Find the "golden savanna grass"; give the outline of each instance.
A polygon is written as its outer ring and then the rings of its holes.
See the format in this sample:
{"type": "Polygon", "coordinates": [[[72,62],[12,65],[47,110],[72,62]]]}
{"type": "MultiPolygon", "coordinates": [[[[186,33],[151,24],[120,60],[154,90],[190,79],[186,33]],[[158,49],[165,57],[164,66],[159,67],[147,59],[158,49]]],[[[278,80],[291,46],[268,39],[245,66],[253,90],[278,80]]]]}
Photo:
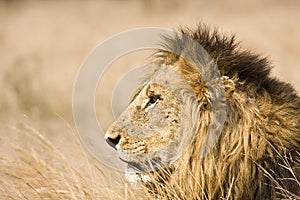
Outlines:
{"type": "MultiPolygon", "coordinates": [[[[88,156],[77,140],[75,145],[77,156],[82,158],[80,166],[76,168],[56,147],[39,132],[32,127],[25,124],[21,127],[12,131],[17,132],[20,137],[31,142],[23,145],[17,144],[17,145],[10,142],[6,143],[9,154],[0,154],[0,175],[1,173],[0,183],[1,199],[142,199],[141,191],[132,189],[124,180],[120,179],[120,175],[106,169],[104,173],[97,162],[88,156]]],[[[76,138],[76,136],[69,135],[76,138]]]]}
{"type": "MultiPolygon", "coordinates": [[[[229,1],[220,2],[180,1],[136,1],[132,0],[120,1],[105,1],[0,1],[0,123],[0,199],[143,199],[147,198],[142,189],[136,190],[121,179],[122,175],[106,167],[89,156],[78,140],[72,117],[72,86],[80,65],[91,49],[111,35],[136,27],[155,26],[175,28],[179,25],[194,25],[200,20],[237,34],[245,46],[269,56],[275,65],[274,74],[295,85],[296,89],[300,90],[300,82],[298,77],[300,59],[298,55],[300,51],[299,25],[294,24],[300,20],[298,1],[245,1],[241,2],[229,1]]],[[[96,104],[98,116],[105,130],[113,120],[110,110],[109,97],[100,95],[104,87],[108,95],[112,88],[111,83],[119,79],[124,66],[138,65],[137,58],[130,56],[114,64],[115,69],[101,83],[97,92],[96,104]]],[[[282,167],[289,167],[288,163],[284,162],[282,167]]],[[[168,193],[173,194],[171,185],[168,193]]]]}

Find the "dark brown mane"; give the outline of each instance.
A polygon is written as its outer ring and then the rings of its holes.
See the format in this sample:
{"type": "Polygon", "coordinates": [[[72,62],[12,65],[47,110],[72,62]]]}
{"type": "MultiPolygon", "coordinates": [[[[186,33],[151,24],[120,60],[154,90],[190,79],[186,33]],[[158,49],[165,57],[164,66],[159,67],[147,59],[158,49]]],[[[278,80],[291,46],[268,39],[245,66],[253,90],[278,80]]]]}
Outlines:
{"type": "MultiPolygon", "coordinates": [[[[296,91],[290,84],[279,81],[276,77],[271,77],[270,73],[272,66],[266,57],[263,57],[253,52],[241,49],[239,43],[234,35],[226,35],[220,34],[218,30],[216,29],[211,30],[208,26],[201,24],[196,29],[182,28],[179,30],[182,35],[179,34],[174,37],[165,36],[162,46],[166,49],[171,49],[177,52],[184,52],[190,40],[182,37],[183,35],[199,43],[208,53],[216,63],[221,75],[227,76],[231,78],[235,76],[242,82],[246,84],[250,87],[255,90],[256,93],[261,93],[262,90],[268,92],[275,102],[279,104],[288,101],[294,101],[294,103],[298,105],[300,111],[300,101],[296,91]],[[298,103],[294,100],[298,98],[298,103]]],[[[244,85],[243,87],[236,89],[245,89],[244,85]]]]}
{"type": "MultiPolygon", "coordinates": [[[[206,81],[213,80],[209,68],[209,63],[212,58],[222,76],[226,92],[230,89],[230,95],[226,94],[227,106],[227,118],[218,146],[213,153],[204,160],[198,159],[195,155],[187,154],[185,159],[178,165],[184,166],[178,168],[174,179],[176,183],[189,178],[190,171],[184,168],[190,168],[202,176],[206,176],[199,185],[195,184],[194,189],[199,192],[199,196],[208,194],[213,199],[228,195],[223,193],[229,189],[229,182],[234,180],[231,197],[250,198],[281,198],[288,196],[289,192],[299,195],[300,163],[300,99],[295,89],[288,83],[283,82],[272,76],[270,72],[272,67],[268,59],[253,52],[242,49],[232,34],[228,36],[221,34],[215,29],[211,30],[206,25],[200,25],[195,29],[181,28],[179,33],[174,36],[165,36],[162,45],[162,49],[155,54],[155,62],[175,67],[185,78],[188,84],[192,86],[200,102],[204,105],[211,100],[205,100],[210,97],[206,90],[206,81]],[[214,173],[218,174],[225,185],[209,185],[215,180],[214,173]],[[203,74],[194,66],[204,66],[207,79],[203,79],[203,74]],[[228,155],[232,155],[230,162],[221,160],[228,155]],[[189,61],[197,60],[194,64],[189,61]],[[209,168],[214,165],[217,169],[209,168]],[[211,58],[207,59],[207,53],[211,58]],[[223,168],[229,169],[223,172],[223,168]],[[224,81],[230,79],[229,83],[224,81]],[[206,50],[205,54],[202,48],[206,50]]],[[[203,136],[206,132],[205,125],[199,132],[193,147],[193,152],[197,152],[201,143],[203,136]]],[[[203,109],[201,123],[212,117],[208,106],[203,109]]]]}

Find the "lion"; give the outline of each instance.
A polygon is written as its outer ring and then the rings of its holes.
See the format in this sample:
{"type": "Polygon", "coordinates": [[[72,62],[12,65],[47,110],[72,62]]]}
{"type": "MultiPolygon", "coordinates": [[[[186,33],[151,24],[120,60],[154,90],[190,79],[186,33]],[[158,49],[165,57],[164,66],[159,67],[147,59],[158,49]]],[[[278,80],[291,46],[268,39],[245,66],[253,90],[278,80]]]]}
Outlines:
{"type": "Polygon", "coordinates": [[[156,51],[150,63],[149,71],[143,82],[133,95],[126,109],[114,123],[107,130],[105,136],[108,143],[117,151],[119,158],[128,165],[125,175],[130,182],[139,183],[147,188],[148,192],[158,199],[264,199],[290,198],[294,199],[300,196],[300,99],[296,91],[290,84],[282,82],[270,75],[271,65],[267,58],[241,48],[234,35],[223,35],[216,29],[200,24],[194,29],[182,28],[171,36],[164,36],[161,49],[156,51]]]}

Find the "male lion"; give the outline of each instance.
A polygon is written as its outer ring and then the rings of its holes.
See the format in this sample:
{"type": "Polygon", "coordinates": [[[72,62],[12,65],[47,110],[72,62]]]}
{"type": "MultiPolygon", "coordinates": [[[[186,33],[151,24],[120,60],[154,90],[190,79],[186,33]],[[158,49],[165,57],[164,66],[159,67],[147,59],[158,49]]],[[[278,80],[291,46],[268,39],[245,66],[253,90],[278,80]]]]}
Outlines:
{"type": "Polygon", "coordinates": [[[270,65],[267,59],[248,51],[242,50],[236,42],[234,36],[222,36],[216,30],[210,31],[206,26],[200,25],[196,30],[184,29],[174,36],[164,37],[163,50],[158,50],[154,57],[147,77],[141,86],[134,94],[127,108],[106,132],[106,139],[109,144],[116,149],[121,160],[128,163],[126,177],[131,181],[136,181],[142,184],[156,197],[163,199],[257,199],[297,198],[300,194],[300,99],[296,92],[290,84],[284,83],[270,76],[270,65]]]}

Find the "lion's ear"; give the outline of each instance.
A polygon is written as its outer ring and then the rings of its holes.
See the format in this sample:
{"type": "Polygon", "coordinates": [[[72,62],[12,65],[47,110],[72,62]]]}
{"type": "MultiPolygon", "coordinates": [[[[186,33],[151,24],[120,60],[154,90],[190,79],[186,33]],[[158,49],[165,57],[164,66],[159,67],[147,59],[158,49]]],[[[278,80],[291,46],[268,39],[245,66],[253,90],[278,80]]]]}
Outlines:
{"type": "Polygon", "coordinates": [[[227,98],[232,96],[235,90],[235,82],[227,76],[222,76],[222,79],[225,89],[226,96],[227,98]]]}

